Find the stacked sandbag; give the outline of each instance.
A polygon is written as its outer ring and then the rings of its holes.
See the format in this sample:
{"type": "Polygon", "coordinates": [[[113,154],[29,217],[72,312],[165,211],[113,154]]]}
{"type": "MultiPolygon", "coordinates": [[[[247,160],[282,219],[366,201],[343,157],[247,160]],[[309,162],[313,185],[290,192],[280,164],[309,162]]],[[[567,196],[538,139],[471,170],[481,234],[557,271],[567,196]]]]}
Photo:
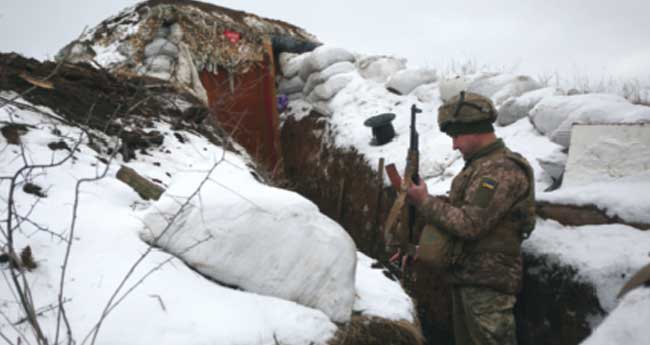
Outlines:
{"type": "Polygon", "coordinates": [[[359,59],[357,62],[357,67],[361,76],[366,79],[381,83],[385,83],[391,75],[393,75],[397,72],[406,68],[406,59],[387,56],[369,56],[359,59]]]}
{"type": "Polygon", "coordinates": [[[286,54],[280,54],[280,65],[283,77],[279,84],[279,92],[288,95],[290,100],[302,98],[311,103],[318,112],[327,115],[332,114],[327,103],[354,78],[354,72],[356,71],[354,55],[346,50],[341,48],[326,46],[320,46],[311,52],[300,55],[286,54]]]}
{"type": "MultiPolygon", "coordinates": [[[[339,73],[341,74],[354,71],[355,69],[354,64],[348,61],[342,61],[333,64],[321,71],[313,73],[307,78],[306,82],[302,91],[304,95],[309,95],[318,87],[323,86],[331,79],[335,79],[339,73]]],[[[329,99],[332,95],[323,94],[320,98],[329,99]]]]}
{"type": "Polygon", "coordinates": [[[421,85],[432,83],[437,81],[437,74],[434,69],[420,68],[414,68],[410,69],[404,69],[398,71],[392,75],[386,84],[386,88],[401,95],[406,95],[421,85]]]}
{"type": "Polygon", "coordinates": [[[548,137],[554,142],[568,148],[570,144],[571,129],[574,124],[605,124],[628,123],[650,123],[650,107],[632,104],[622,97],[610,94],[585,94],[581,95],[544,97],[530,112],[530,119],[537,130],[548,137]]]}
{"type": "Polygon", "coordinates": [[[300,77],[299,73],[302,63],[308,54],[299,54],[283,52],[279,54],[279,63],[282,77],[280,79],[278,85],[278,93],[287,95],[291,100],[299,98],[302,98],[302,90],[304,87],[305,81],[300,77]]]}
{"type": "Polygon", "coordinates": [[[484,75],[472,81],[468,86],[468,91],[482,95],[491,98],[497,107],[501,105],[507,100],[512,97],[516,97],[533,90],[539,89],[543,86],[528,76],[507,74],[484,74],[484,75]]]}
{"type": "Polygon", "coordinates": [[[498,109],[497,125],[506,126],[513,123],[522,118],[528,117],[530,112],[535,106],[538,103],[544,98],[553,96],[562,95],[562,91],[558,89],[549,87],[526,92],[520,96],[513,96],[506,100],[498,109]]]}
{"type": "Polygon", "coordinates": [[[311,74],[321,71],[334,64],[343,61],[354,62],[355,58],[353,54],[342,48],[327,46],[320,46],[306,55],[300,69],[300,77],[306,81],[311,74]]]}
{"type": "Polygon", "coordinates": [[[197,70],[193,62],[192,56],[188,46],[182,41],[183,33],[181,26],[178,23],[173,25],[160,27],[156,33],[153,40],[146,45],[144,51],[144,59],[142,64],[136,68],[136,72],[139,74],[178,83],[190,89],[190,91],[207,104],[207,94],[198,75],[197,70]]]}

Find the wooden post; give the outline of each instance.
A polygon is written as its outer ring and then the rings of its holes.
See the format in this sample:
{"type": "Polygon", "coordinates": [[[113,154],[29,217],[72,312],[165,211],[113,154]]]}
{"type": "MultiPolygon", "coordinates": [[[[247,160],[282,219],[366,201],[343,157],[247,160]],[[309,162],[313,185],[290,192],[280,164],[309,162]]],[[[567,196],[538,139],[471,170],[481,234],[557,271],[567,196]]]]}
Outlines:
{"type": "MultiPolygon", "coordinates": [[[[380,217],[382,201],[384,180],[384,168],[385,160],[382,156],[379,161],[378,169],[379,177],[378,175],[377,187],[378,187],[376,203],[374,225],[373,227],[375,235],[380,232],[380,217]]],[[[382,236],[382,240],[384,240],[383,235],[382,236]]]]}

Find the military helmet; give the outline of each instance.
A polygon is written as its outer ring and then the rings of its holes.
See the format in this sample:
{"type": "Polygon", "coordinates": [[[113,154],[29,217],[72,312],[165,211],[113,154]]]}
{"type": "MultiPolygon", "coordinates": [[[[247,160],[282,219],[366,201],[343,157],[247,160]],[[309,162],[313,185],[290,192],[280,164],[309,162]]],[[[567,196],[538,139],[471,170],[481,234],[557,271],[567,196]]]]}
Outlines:
{"type": "Polygon", "coordinates": [[[451,136],[474,133],[486,133],[495,131],[492,124],[497,118],[497,112],[492,101],[488,98],[474,93],[461,91],[459,95],[453,97],[438,108],[438,122],[440,130],[451,136]]]}

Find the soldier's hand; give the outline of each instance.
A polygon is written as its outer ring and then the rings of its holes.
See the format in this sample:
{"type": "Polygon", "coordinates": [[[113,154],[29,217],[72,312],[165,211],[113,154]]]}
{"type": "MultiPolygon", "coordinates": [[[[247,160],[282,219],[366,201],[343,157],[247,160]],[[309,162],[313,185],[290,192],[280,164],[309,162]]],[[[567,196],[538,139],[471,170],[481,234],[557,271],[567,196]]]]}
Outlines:
{"type": "Polygon", "coordinates": [[[407,196],[409,203],[410,203],[416,206],[420,206],[426,199],[428,195],[428,190],[426,184],[420,179],[418,184],[412,183],[407,192],[407,196]]]}

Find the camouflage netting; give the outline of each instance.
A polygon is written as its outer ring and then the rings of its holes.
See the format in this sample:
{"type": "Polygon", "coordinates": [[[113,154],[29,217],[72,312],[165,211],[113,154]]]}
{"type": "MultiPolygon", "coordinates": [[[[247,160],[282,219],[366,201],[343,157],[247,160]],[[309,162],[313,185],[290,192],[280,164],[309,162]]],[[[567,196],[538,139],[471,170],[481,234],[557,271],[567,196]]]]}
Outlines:
{"type": "Polygon", "coordinates": [[[314,45],[319,43],[315,37],[301,29],[285,22],[262,18],[252,14],[194,1],[166,0],[151,0],[126,9],[116,16],[107,19],[59,52],[57,59],[65,58],[71,62],[94,62],[117,73],[147,75],[176,83],[187,88],[202,100],[207,101],[205,93],[198,78],[198,73],[205,70],[215,74],[220,66],[231,73],[246,73],[253,64],[262,63],[266,44],[271,44],[272,40],[280,38],[314,45]]]}

